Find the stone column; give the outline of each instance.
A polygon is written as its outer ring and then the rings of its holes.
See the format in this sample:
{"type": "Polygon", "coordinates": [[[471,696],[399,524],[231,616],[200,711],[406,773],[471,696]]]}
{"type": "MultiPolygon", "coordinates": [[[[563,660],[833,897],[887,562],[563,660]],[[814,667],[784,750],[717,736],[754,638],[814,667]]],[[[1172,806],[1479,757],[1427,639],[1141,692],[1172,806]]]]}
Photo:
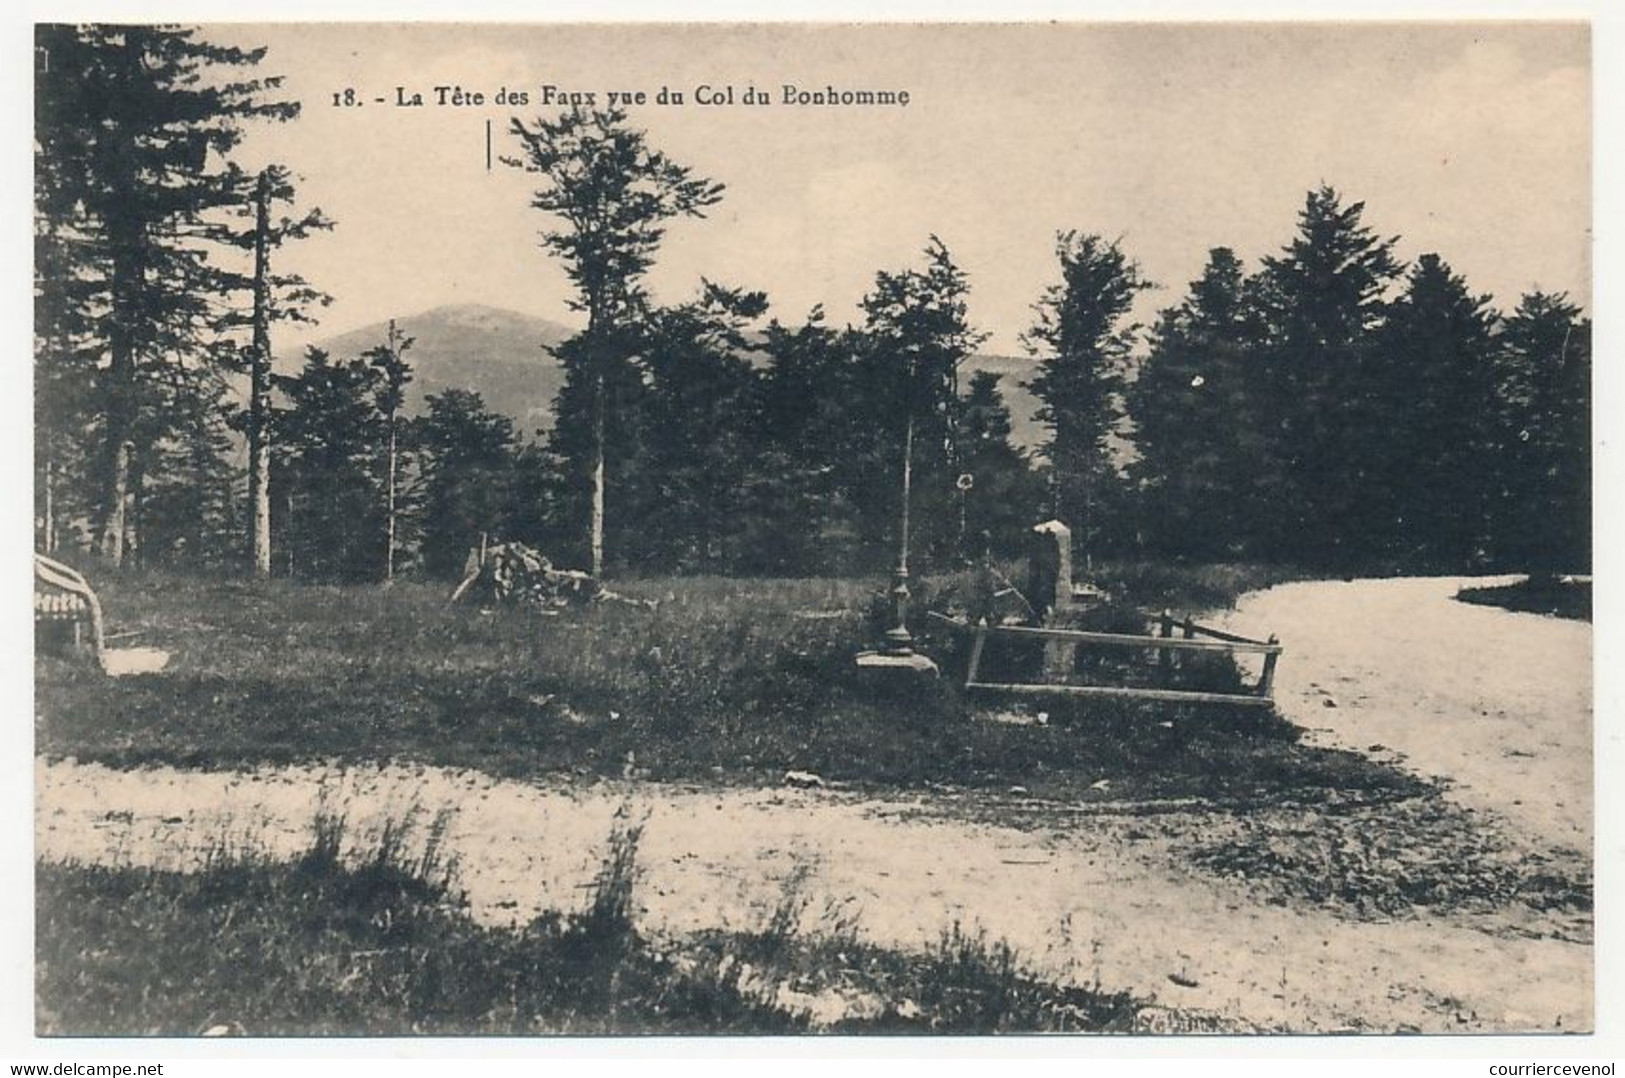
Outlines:
{"type": "MultiPolygon", "coordinates": [[[[1072,538],[1070,528],[1058,520],[1050,520],[1033,527],[1029,595],[1045,627],[1065,627],[1073,604],[1072,575],[1072,538]]],[[[1058,641],[1045,643],[1044,679],[1051,682],[1066,680],[1074,671],[1076,645],[1058,641]]]]}

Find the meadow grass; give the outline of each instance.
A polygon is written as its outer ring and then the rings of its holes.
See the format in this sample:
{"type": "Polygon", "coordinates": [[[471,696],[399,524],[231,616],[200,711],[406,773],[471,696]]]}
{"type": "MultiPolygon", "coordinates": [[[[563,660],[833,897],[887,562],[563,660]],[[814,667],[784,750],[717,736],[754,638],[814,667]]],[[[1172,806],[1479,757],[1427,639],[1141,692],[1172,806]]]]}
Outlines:
{"type": "MultiPolygon", "coordinates": [[[[81,661],[43,654],[36,670],[38,752],[125,767],[161,763],[212,768],[323,761],[405,761],[474,768],[505,778],[573,774],[776,785],[788,770],[812,771],[828,781],[886,787],[1024,788],[1035,796],[1091,798],[1141,796],[1306,797],[1331,788],[1407,792],[1413,780],[1359,756],[1302,746],[1298,730],[1268,708],[1065,699],[1028,707],[1022,723],[989,721],[1013,710],[1008,700],[969,698],[956,686],[964,647],[915,618],[923,643],[945,662],[943,679],[900,685],[862,676],[851,658],[882,626],[883,580],[748,580],[692,578],[632,582],[624,590],[663,600],[654,612],[608,604],[551,616],[527,607],[486,611],[448,604],[442,586],[338,587],[212,579],[155,572],[97,573],[113,631],[175,655],[163,674],[109,680],[81,661]]],[[[1111,616],[1133,618],[1134,587],[1150,597],[1149,609],[1210,607],[1271,575],[1259,569],[1122,570],[1129,584],[1111,616]]],[[[962,580],[919,581],[920,606],[949,601],[962,580]]],[[[1192,666],[1188,674],[1234,686],[1235,670],[1192,666]]],[[[1137,669],[1102,668],[1101,677],[1145,677],[1143,656],[1137,669]]],[[[1036,663],[1036,651],[989,662],[1036,663]]]]}
{"type": "Polygon", "coordinates": [[[342,817],[319,818],[308,850],[288,863],[243,850],[219,852],[193,873],[44,862],[37,867],[36,1025],[40,1035],[271,1035],[788,1033],[820,1028],[849,1032],[1128,1031],[1138,1004],[1129,994],[1051,983],[1027,971],[1009,946],[955,926],[922,952],[859,943],[853,925],[832,936],[802,936],[776,915],[757,933],[713,933],[681,939],[649,938],[636,923],[638,825],[620,822],[583,910],[549,910],[522,927],[493,929],[474,922],[432,837],[420,846],[410,821],[397,822],[359,849],[348,849],[342,817]],[[836,1000],[817,1026],[807,1000],[836,1000]]]}

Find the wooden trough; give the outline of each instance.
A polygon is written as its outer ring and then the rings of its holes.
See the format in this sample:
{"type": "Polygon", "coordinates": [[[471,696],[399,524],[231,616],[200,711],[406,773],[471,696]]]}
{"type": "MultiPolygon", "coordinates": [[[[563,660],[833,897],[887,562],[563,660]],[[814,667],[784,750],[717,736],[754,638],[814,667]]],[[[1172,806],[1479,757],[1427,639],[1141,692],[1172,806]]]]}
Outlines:
{"type": "Polygon", "coordinates": [[[977,623],[932,611],[930,617],[972,637],[972,642],[964,687],[968,690],[985,690],[1016,694],[1121,697],[1192,703],[1223,703],[1262,706],[1270,704],[1276,664],[1283,649],[1275,635],[1263,642],[1195,623],[1188,617],[1177,623],[1167,611],[1160,618],[1161,635],[1142,635],[1016,625],[989,625],[985,619],[977,623]],[[1182,651],[1262,654],[1264,658],[1260,681],[1248,693],[1216,692],[1163,688],[1042,683],[1006,683],[977,681],[986,641],[993,636],[1040,640],[1068,651],[1077,644],[1158,650],[1160,668],[1166,676],[1174,655],[1182,651]],[[1182,636],[1173,635],[1176,623],[1182,630],[1182,636]]]}

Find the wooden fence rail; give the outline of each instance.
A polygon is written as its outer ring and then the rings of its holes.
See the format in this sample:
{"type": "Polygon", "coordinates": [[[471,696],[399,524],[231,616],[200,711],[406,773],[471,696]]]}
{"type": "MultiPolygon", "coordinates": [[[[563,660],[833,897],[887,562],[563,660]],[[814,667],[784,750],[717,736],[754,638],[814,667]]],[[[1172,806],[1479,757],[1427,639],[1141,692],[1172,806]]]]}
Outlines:
{"type": "Polygon", "coordinates": [[[1261,642],[1198,624],[1187,618],[1180,622],[1183,636],[1173,636],[1174,619],[1165,611],[1159,619],[1160,635],[1141,635],[1041,627],[988,624],[985,620],[973,625],[968,620],[931,611],[930,617],[973,637],[964,688],[1034,695],[1113,696],[1181,702],[1269,705],[1271,699],[1275,669],[1283,649],[1276,636],[1261,642]],[[1261,680],[1250,692],[1234,693],[1158,688],[981,682],[977,679],[987,639],[992,636],[1042,640],[1055,644],[1077,644],[1150,649],[1158,652],[1159,677],[1167,679],[1171,660],[1180,652],[1252,653],[1264,655],[1261,680]],[[1211,639],[1196,639],[1199,634],[1211,639]]]}
{"type": "Polygon", "coordinates": [[[1238,644],[1252,644],[1267,643],[1210,627],[1200,625],[1187,618],[1184,623],[1188,635],[1193,634],[1238,644]]]}

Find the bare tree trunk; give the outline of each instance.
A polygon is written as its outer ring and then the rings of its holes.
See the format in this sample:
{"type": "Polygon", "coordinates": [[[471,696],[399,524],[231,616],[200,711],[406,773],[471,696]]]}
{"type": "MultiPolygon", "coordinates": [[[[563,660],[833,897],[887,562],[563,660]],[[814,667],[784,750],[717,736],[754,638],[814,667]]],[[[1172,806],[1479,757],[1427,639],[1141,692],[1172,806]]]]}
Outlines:
{"type": "Polygon", "coordinates": [[[291,487],[285,496],[284,526],[287,537],[286,544],[287,575],[289,579],[294,578],[296,570],[295,556],[296,544],[293,539],[292,527],[294,522],[294,496],[291,487]]]}
{"type": "Polygon", "coordinates": [[[389,322],[386,339],[390,362],[386,375],[391,381],[391,390],[388,400],[387,419],[388,433],[386,491],[386,551],[384,580],[386,584],[393,582],[397,528],[398,409],[402,399],[398,394],[400,386],[395,380],[402,368],[403,336],[392,317],[389,322]]]}
{"type": "MultiPolygon", "coordinates": [[[[106,459],[98,545],[101,553],[116,566],[124,564],[127,504],[132,447],[130,438],[136,417],[138,326],[143,320],[145,277],[144,260],[149,241],[136,210],[133,196],[127,201],[117,198],[104,226],[111,244],[109,351],[108,387],[110,391],[105,415],[104,448],[106,459]]],[[[116,162],[115,185],[118,193],[131,197],[136,188],[135,163],[123,154],[116,162]]],[[[126,41],[127,63],[139,63],[139,47],[132,41],[126,41]]]]}
{"type": "Polygon", "coordinates": [[[389,429],[386,504],[386,549],[385,582],[389,583],[393,581],[396,537],[396,483],[397,437],[395,418],[392,412],[389,418],[389,429]]]}
{"type": "Polygon", "coordinates": [[[591,574],[596,577],[603,576],[606,478],[605,468],[606,392],[605,378],[601,369],[596,379],[593,426],[593,483],[591,517],[591,574]]]}
{"type": "Polygon", "coordinates": [[[43,535],[41,540],[44,551],[48,554],[54,553],[57,547],[56,540],[56,528],[54,506],[55,484],[55,471],[54,460],[49,459],[45,462],[44,489],[43,535]]]}
{"type": "Polygon", "coordinates": [[[126,514],[125,556],[127,562],[138,567],[146,564],[142,543],[144,503],[145,464],[135,460],[131,445],[131,464],[129,480],[129,509],[126,514]]]}
{"type": "Polygon", "coordinates": [[[116,566],[121,566],[124,562],[130,463],[133,445],[127,440],[120,440],[113,449],[111,475],[100,540],[100,552],[116,566]]]}
{"type": "Polygon", "coordinates": [[[269,227],[270,174],[262,171],[255,191],[256,229],[254,251],[254,295],[252,361],[249,424],[249,497],[251,508],[251,544],[254,575],[267,579],[271,573],[271,514],[269,480],[270,452],[270,387],[271,365],[269,330],[269,227]]]}
{"type": "MultiPolygon", "coordinates": [[[[102,500],[99,541],[100,553],[116,566],[123,565],[130,463],[133,446],[129,439],[136,402],[135,345],[133,333],[135,299],[128,293],[139,287],[140,267],[130,264],[134,241],[126,239],[116,250],[112,274],[114,317],[109,334],[109,396],[106,413],[105,446],[107,461],[102,500]]],[[[121,223],[117,231],[126,232],[121,223]]]]}

